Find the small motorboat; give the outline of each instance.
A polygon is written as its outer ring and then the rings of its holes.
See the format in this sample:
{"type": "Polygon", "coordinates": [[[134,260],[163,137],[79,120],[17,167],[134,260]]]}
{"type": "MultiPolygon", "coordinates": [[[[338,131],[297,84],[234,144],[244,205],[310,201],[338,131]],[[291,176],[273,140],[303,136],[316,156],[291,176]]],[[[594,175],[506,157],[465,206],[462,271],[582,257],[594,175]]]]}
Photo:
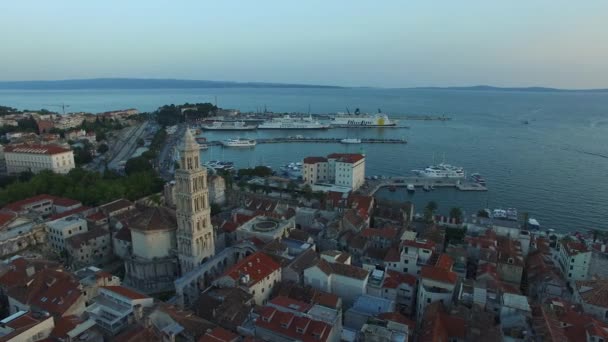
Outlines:
{"type": "Polygon", "coordinates": [[[408,192],[413,193],[415,192],[415,186],[412,184],[407,184],[406,189],[408,192]]]}
{"type": "Polygon", "coordinates": [[[423,188],[423,189],[425,192],[429,192],[433,189],[430,188],[432,187],[428,185],[424,185],[423,188]]]}

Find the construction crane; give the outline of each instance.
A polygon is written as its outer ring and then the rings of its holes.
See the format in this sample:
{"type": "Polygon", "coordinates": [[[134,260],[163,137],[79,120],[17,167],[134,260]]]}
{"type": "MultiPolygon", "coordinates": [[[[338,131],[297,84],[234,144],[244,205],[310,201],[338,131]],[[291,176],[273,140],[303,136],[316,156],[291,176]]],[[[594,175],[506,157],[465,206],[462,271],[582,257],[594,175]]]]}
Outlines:
{"type": "Polygon", "coordinates": [[[57,107],[61,107],[62,109],[62,114],[66,115],[65,114],[65,110],[66,106],[68,108],[71,106],[64,103],[61,104],[43,104],[43,106],[57,107]]]}

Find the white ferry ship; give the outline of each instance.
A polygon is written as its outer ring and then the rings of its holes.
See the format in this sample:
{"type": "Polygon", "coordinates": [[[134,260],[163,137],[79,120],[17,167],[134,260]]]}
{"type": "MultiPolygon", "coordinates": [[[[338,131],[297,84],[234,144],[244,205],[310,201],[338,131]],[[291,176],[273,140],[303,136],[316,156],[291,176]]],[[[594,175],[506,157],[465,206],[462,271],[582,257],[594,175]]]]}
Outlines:
{"type": "Polygon", "coordinates": [[[329,128],[329,125],[326,125],[312,119],[312,117],[304,118],[293,118],[287,115],[279,118],[273,118],[272,120],[266,121],[258,125],[258,129],[296,129],[300,130],[319,129],[325,129],[329,128]]]}
{"type": "Polygon", "coordinates": [[[237,131],[246,130],[254,130],[258,127],[254,125],[249,125],[242,121],[231,122],[219,121],[213,121],[213,122],[201,124],[201,128],[204,130],[223,130],[227,131],[232,130],[239,130],[237,131]]]}
{"type": "Polygon", "coordinates": [[[422,170],[413,170],[413,172],[418,175],[423,177],[436,178],[465,178],[465,172],[463,168],[444,163],[440,163],[440,164],[429,166],[422,170]]]}
{"type": "Polygon", "coordinates": [[[360,113],[357,111],[353,114],[349,114],[339,113],[332,119],[330,123],[332,126],[343,127],[388,127],[397,125],[397,120],[391,120],[386,114],[380,113],[374,114],[360,113]]]}
{"type": "Polygon", "coordinates": [[[343,138],[345,139],[341,139],[341,143],[346,144],[359,144],[361,143],[361,139],[355,138],[343,138]]]}
{"type": "Polygon", "coordinates": [[[252,139],[245,139],[238,138],[234,139],[229,139],[221,141],[221,144],[226,147],[252,147],[256,145],[256,140],[252,139]]]}

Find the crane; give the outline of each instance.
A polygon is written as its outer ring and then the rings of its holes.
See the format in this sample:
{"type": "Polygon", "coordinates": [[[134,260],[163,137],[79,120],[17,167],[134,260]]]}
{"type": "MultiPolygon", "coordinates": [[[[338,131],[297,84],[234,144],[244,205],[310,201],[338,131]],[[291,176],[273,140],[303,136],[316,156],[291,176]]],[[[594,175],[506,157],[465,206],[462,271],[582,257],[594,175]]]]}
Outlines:
{"type": "Polygon", "coordinates": [[[68,107],[69,109],[70,105],[66,105],[65,103],[60,103],[62,104],[44,104],[43,106],[57,107],[61,107],[62,109],[62,114],[66,115],[65,114],[65,108],[68,107]]]}

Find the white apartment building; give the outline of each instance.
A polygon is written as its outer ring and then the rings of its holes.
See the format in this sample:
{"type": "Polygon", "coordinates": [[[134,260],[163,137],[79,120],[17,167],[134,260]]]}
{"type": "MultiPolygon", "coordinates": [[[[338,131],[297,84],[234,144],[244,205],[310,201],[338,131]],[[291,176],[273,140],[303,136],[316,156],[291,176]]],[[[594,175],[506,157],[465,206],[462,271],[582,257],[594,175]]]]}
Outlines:
{"type": "Polygon", "coordinates": [[[421,267],[427,264],[431,257],[435,248],[435,243],[427,240],[418,239],[416,240],[404,240],[401,244],[398,257],[393,260],[389,259],[385,260],[385,265],[387,269],[417,276],[420,274],[421,267]]]}
{"type": "Polygon", "coordinates": [[[317,264],[304,270],[304,283],[314,288],[337,295],[343,299],[344,303],[349,305],[353,303],[357,297],[366,293],[366,289],[369,277],[369,271],[359,267],[337,262],[328,262],[324,259],[320,259],[317,264]]]}
{"type": "Polygon", "coordinates": [[[75,168],[75,164],[73,151],[57,145],[10,145],[4,147],[4,152],[5,156],[7,173],[12,174],[19,173],[25,171],[29,171],[37,173],[43,170],[50,170],[56,173],[64,174],[75,168]]]}
{"type": "Polygon", "coordinates": [[[145,295],[122,286],[104,286],[99,289],[99,294],[95,299],[95,303],[87,308],[86,311],[89,315],[97,324],[100,327],[113,336],[133,323],[135,318],[137,308],[152,307],[154,299],[145,295]]]}
{"type": "Polygon", "coordinates": [[[348,154],[334,153],[324,157],[308,157],[303,159],[303,178],[306,184],[312,185],[318,183],[329,183],[350,188],[354,191],[360,188],[365,183],[365,156],[361,154],[348,154]]]}
{"type": "Polygon", "coordinates": [[[589,266],[591,262],[592,252],[583,243],[576,241],[569,241],[563,240],[558,245],[558,251],[556,257],[559,265],[564,277],[568,283],[581,280],[586,280],[588,276],[589,266]]]}
{"type": "Polygon", "coordinates": [[[88,226],[86,220],[76,216],[69,216],[46,223],[48,235],[48,242],[52,249],[58,252],[60,252],[66,249],[67,239],[73,236],[84,233],[88,231],[88,226]]]}
{"type": "Polygon", "coordinates": [[[418,285],[417,302],[417,310],[416,314],[419,320],[423,317],[425,308],[431,303],[439,301],[449,307],[452,301],[458,278],[457,274],[451,270],[453,263],[450,257],[446,255],[442,255],[435,266],[423,266],[421,272],[418,285]]]}

